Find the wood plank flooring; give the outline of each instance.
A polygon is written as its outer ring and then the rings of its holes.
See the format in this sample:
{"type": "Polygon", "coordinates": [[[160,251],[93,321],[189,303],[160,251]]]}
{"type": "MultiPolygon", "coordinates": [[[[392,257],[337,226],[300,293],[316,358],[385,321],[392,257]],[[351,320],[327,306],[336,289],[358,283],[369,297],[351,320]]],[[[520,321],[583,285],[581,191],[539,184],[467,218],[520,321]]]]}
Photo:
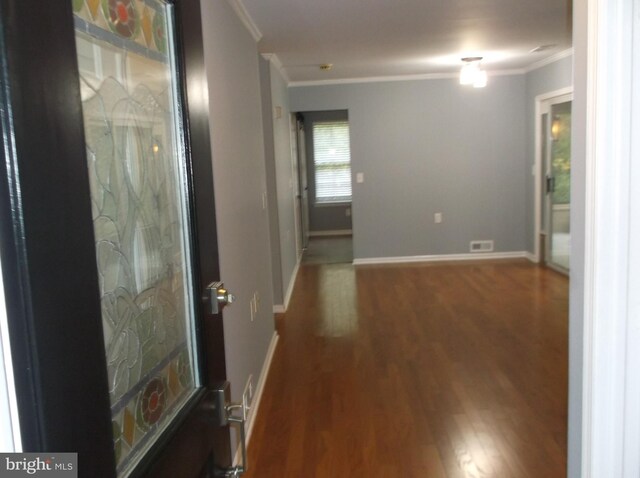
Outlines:
{"type": "Polygon", "coordinates": [[[567,345],[568,278],[524,261],[357,267],[348,264],[302,265],[288,313],[276,319],[280,338],[255,425],[249,450],[250,478],[456,478],[515,477],[550,478],[566,476],[567,345]]]}

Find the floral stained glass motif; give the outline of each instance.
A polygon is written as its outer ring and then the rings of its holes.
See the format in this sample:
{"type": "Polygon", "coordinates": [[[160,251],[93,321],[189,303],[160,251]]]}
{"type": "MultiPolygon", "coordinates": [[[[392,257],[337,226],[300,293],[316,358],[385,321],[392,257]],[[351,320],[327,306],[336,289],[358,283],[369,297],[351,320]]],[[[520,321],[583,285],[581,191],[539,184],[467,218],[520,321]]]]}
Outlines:
{"type": "Polygon", "coordinates": [[[102,0],[102,7],[95,10],[96,0],[77,0],[82,4],[75,16],[77,46],[94,229],[112,417],[113,434],[118,476],[126,477],[199,386],[195,363],[193,313],[187,206],[182,138],[179,128],[178,88],[168,34],[172,11],[162,0],[102,0]],[[140,24],[144,14],[153,29],[153,42],[144,37],[140,24]],[[161,31],[165,46],[155,37],[161,31]]]}
{"type": "Polygon", "coordinates": [[[168,26],[165,9],[162,4],[162,0],[72,0],[74,10],[77,29],[114,45],[123,46],[127,50],[158,61],[168,62],[167,54],[168,50],[168,26]]]}
{"type": "Polygon", "coordinates": [[[150,426],[156,423],[162,415],[166,402],[165,392],[166,388],[164,382],[160,379],[156,378],[150,382],[146,387],[139,402],[139,413],[145,425],[150,426]]]}
{"type": "Polygon", "coordinates": [[[126,38],[135,38],[140,29],[139,15],[136,6],[135,0],[102,0],[104,14],[112,31],[126,38]]]}

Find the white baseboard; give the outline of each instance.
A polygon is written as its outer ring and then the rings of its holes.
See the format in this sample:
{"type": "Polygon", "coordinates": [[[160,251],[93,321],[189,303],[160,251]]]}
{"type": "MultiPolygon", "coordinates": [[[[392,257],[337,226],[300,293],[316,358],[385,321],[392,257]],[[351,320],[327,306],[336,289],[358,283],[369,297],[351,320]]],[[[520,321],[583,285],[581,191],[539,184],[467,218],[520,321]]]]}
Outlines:
{"type": "Polygon", "coordinates": [[[295,266],[290,280],[288,286],[284,299],[284,304],[274,304],[273,309],[273,313],[284,313],[288,308],[289,303],[294,289],[298,273],[301,263],[299,258],[295,266]]]}
{"type": "Polygon", "coordinates": [[[386,257],[370,258],[354,259],[353,264],[356,265],[379,264],[409,263],[422,262],[466,261],[527,258],[527,251],[518,251],[516,252],[478,253],[449,254],[435,255],[407,256],[386,257]]]}
{"type": "Polygon", "coordinates": [[[540,262],[537,257],[534,253],[526,252],[526,258],[530,261],[537,264],[538,263],[540,262]]]}
{"type": "MultiPolygon", "coordinates": [[[[246,437],[246,445],[249,446],[253,428],[258,412],[267,378],[270,370],[273,358],[279,338],[278,334],[274,331],[257,384],[253,398],[251,408],[249,411],[245,425],[246,437]]],[[[235,454],[233,462],[234,466],[239,465],[241,461],[241,448],[238,447],[235,454]]]]}
{"type": "Polygon", "coordinates": [[[309,236],[312,237],[335,236],[349,236],[353,234],[352,228],[347,230],[338,230],[316,231],[309,231],[309,236]]]}

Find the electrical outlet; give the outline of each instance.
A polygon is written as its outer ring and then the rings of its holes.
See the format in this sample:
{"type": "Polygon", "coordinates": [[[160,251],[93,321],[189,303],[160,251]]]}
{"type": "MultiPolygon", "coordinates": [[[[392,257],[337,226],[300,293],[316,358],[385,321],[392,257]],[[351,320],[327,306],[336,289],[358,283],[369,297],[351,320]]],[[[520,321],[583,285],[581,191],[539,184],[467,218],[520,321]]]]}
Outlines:
{"type": "Polygon", "coordinates": [[[245,386],[242,397],[242,401],[243,409],[242,408],[243,418],[246,420],[250,411],[253,397],[253,376],[249,375],[248,379],[245,386]]]}

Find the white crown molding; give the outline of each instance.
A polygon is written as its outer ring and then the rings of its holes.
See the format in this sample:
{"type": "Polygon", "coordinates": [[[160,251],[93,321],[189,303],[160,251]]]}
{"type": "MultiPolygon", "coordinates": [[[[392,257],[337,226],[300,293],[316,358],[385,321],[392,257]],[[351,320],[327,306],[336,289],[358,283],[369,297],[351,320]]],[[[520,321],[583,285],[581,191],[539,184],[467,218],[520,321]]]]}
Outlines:
{"type": "Polygon", "coordinates": [[[254,39],[257,44],[260,41],[263,35],[254,21],[246,9],[244,5],[241,0],[227,0],[227,1],[236,13],[238,17],[242,22],[250,33],[254,39]]]}
{"type": "Polygon", "coordinates": [[[525,72],[528,73],[535,70],[543,67],[558,61],[565,58],[573,55],[573,48],[570,48],[559,52],[551,56],[534,63],[525,68],[525,72]]]}
{"type": "MultiPolygon", "coordinates": [[[[296,87],[317,86],[330,85],[353,84],[366,83],[404,81],[427,80],[455,79],[459,77],[459,72],[452,72],[450,73],[437,73],[423,74],[407,75],[387,76],[373,77],[353,78],[303,81],[293,81],[289,83],[288,87],[296,87]]],[[[510,70],[496,70],[487,72],[489,76],[497,76],[520,75],[527,73],[524,69],[514,69],[510,70]]]]}
{"type": "MultiPolygon", "coordinates": [[[[509,76],[522,75],[526,74],[526,70],[524,68],[520,69],[497,70],[487,70],[488,75],[489,77],[500,76],[509,76]]],[[[458,74],[456,74],[456,77],[458,77],[458,74]]]]}
{"type": "MultiPolygon", "coordinates": [[[[289,87],[323,86],[332,85],[352,84],[382,82],[449,79],[458,78],[458,72],[450,73],[438,73],[407,75],[402,75],[371,77],[318,80],[298,81],[292,81],[288,83],[289,87]]],[[[488,70],[488,76],[500,76],[523,75],[573,55],[573,48],[569,48],[530,65],[527,68],[502,70],[488,70]]]]}
{"type": "Polygon", "coordinates": [[[273,53],[261,53],[262,57],[271,62],[271,63],[278,71],[284,80],[286,85],[289,86],[290,82],[290,79],[282,63],[277,54],[273,53]]]}
{"type": "Polygon", "coordinates": [[[388,76],[372,77],[350,78],[336,79],[318,80],[296,81],[290,82],[289,86],[293,87],[316,86],[329,85],[352,84],[363,83],[381,82],[404,81],[421,80],[440,79],[455,78],[458,73],[436,73],[434,74],[406,75],[388,76]]]}

